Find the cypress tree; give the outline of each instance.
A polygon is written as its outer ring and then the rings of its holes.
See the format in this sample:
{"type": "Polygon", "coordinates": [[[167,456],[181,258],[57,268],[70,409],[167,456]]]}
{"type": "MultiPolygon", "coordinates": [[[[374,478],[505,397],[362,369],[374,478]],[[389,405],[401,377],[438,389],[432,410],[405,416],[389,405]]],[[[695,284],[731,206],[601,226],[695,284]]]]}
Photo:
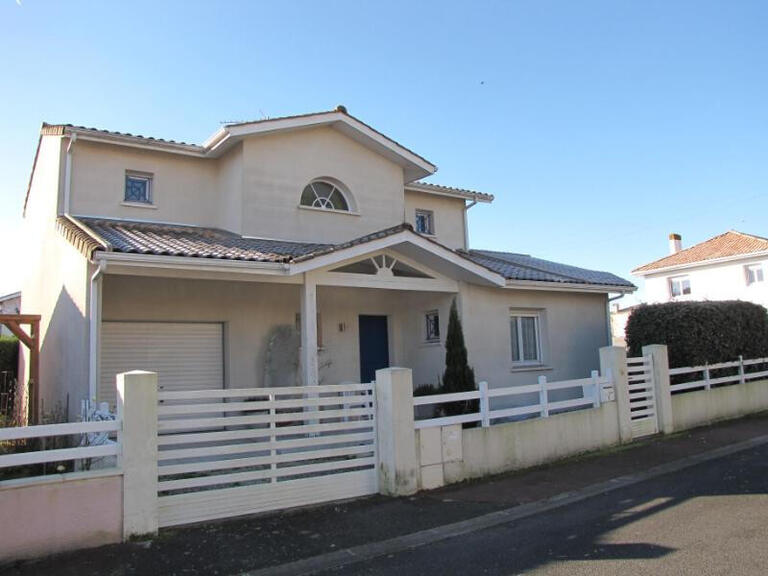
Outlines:
{"type": "MultiPolygon", "coordinates": [[[[458,315],[455,298],[450,310],[446,341],[445,369],[442,380],[442,388],[444,393],[454,393],[476,390],[474,371],[468,364],[468,357],[461,322],[458,315]]],[[[451,402],[444,405],[444,412],[449,415],[455,415],[473,412],[477,410],[478,401],[451,402]]]]}

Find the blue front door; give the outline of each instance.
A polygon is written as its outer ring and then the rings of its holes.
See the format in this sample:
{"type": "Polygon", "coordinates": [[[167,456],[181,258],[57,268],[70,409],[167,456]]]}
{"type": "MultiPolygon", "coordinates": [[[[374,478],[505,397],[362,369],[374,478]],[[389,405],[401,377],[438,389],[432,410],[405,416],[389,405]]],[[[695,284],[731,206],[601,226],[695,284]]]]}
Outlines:
{"type": "Polygon", "coordinates": [[[387,316],[366,316],[360,315],[359,320],[360,373],[360,382],[367,383],[375,381],[375,371],[389,366],[389,354],[387,316]]]}

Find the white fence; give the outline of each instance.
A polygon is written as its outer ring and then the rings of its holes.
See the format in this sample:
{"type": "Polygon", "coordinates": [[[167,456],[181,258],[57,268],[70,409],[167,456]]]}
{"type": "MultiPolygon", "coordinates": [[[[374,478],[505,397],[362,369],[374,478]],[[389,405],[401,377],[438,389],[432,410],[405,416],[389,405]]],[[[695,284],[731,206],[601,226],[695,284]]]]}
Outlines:
{"type": "Polygon", "coordinates": [[[627,377],[632,438],[638,438],[655,434],[659,431],[655,384],[653,378],[653,359],[650,355],[641,357],[627,357],[627,377]]]}
{"type": "Polygon", "coordinates": [[[166,526],[377,493],[375,406],[372,384],[341,384],[327,386],[237,389],[159,392],[158,425],[159,525],[166,526]]]}
{"type": "Polygon", "coordinates": [[[546,419],[552,412],[600,407],[603,388],[612,386],[612,381],[607,377],[599,375],[598,371],[592,371],[591,376],[587,378],[555,382],[548,382],[545,376],[539,377],[537,384],[499,388],[489,388],[487,382],[479,382],[478,390],[448,394],[437,394],[414,397],[413,402],[414,406],[435,406],[458,402],[478,401],[478,411],[461,415],[416,419],[415,424],[416,429],[472,422],[480,422],[483,427],[492,426],[493,421],[506,420],[534,415],[546,419]],[[510,407],[495,409],[491,407],[492,399],[516,398],[538,394],[538,402],[510,407]],[[581,397],[566,400],[550,401],[550,395],[552,391],[570,390],[581,391],[581,397]]]}
{"type": "Polygon", "coordinates": [[[700,375],[699,379],[685,382],[677,382],[670,385],[671,392],[676,393],[704,389],[708,390],[714,387],[729,384],[743,384],[747,382],[768,377],[768,370],[752,371],[747,371],[749,367],[763,365],[768,366],[768,358],[761,358],[744,360],[740,355],[739,360],[702,366],[674,368],[669,370],[670,379],[677,380],[681,376],[693,374],[700,375]],[[735,372],[735,373],[712,377],[712,373],[735,372]]]}
{"type": "MultiPolygon", "coordinates": [[[[4,468],[51,463],[57,463],[96,458],[100,458],[119,455],[120,446],[116,443],[55,449],[39,449],[0,455],[0,468],[4,468]]],[[[101,433],[114,433],[121,430],[121,421],[111,421],[81,422],[6,428],[0,428],[0,444],[5,442],[32,441],[44,438],[101,433]]]]}

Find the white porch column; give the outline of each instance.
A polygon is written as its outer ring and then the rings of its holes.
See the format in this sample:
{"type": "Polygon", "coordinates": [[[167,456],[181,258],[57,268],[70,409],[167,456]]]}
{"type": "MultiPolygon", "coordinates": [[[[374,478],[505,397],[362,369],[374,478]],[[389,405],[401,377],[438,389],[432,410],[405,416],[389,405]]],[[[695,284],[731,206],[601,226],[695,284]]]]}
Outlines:
{"type": "Polygon", "coordinates": [[[302,349],[301,358],[303,385],[308,386],[315,386],[319,384],[317,350],[318,346],[317,331],[317,289],[316,280],[310,273],[304,273],[304,282],[301,288],[301,343],[302,349]]]}

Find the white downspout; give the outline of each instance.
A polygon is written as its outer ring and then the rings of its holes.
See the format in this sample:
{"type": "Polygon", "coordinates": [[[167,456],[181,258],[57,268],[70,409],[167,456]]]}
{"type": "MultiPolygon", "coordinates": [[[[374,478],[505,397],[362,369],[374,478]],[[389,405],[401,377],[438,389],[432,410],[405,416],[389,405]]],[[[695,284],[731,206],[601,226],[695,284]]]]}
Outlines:
{"type": "Polygon", "coordinates": [[[64,198],[63,205],[63,213],[69,216],[70,212],[71,185],[72,175],[72,147],[77,138],[77,134],[73,133],[70,135],[66,153],[65,168],[64,198]]]}
{"type": "Polygon", "coordinates": [[[477,198],[478,197],[474,196],[472,202],[468,204],[465,204],[463,213],[464,235],[464,249],[468,251],[469,249],[469,243],[468,224],[467,211],[477,204],[477,198]]]}
{"type": "Polygon", "coordinates": [[[106,269],[107,265],[107,261],[99,260],[97,268],[90,280],[89,339],[89,398],[95,404],[98,386],[99,359],[100,347],[101,302],[101,296],[102,276],[106,269]]]}

